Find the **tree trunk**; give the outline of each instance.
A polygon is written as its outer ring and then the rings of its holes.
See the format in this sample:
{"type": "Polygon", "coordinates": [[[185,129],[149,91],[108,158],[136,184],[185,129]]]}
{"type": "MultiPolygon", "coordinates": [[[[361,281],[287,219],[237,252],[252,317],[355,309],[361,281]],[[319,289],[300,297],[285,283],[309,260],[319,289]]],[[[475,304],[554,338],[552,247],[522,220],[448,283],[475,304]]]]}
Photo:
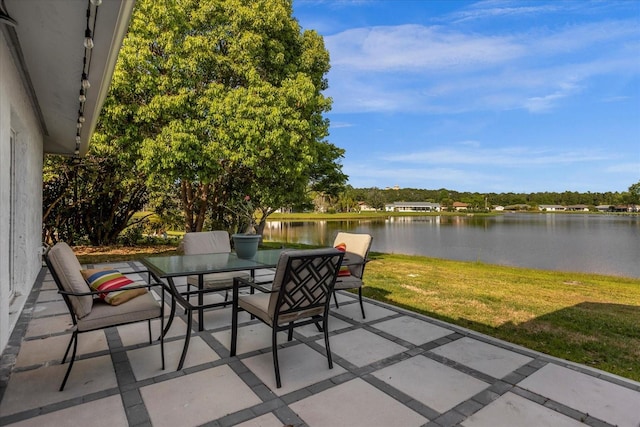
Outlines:
{"type": "Polygon", "coordinates": [[[208,206],[208,200],[211,184],[199,184],[183,180],[181,183],[181,199],[185,220],[185,232],[199,232],[203,230],[205,220],[208,206]]]}

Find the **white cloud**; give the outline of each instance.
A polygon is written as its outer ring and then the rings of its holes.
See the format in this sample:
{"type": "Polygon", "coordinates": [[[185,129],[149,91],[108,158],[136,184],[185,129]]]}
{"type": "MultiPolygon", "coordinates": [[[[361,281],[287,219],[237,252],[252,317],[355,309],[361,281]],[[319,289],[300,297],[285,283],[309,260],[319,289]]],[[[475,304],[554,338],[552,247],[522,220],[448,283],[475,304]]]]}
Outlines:
{"type": "Polygon", "coordinates": [[[353,125],[352,123],[344,122],[331,122],[330,125],[330,127],[336,129],[341,128],[345,128],[352,127],[353,125]]]}
{"type": "Polygon", "coordinates": [[[472,169],[465,167],[416,167],[379,164],[371,165],[359,162],[345,162],[343,170],[349,177],[349,183],[356,188],[378,187],[383,188],[395,185],[405,188],[423,188],[430,189],[447,188],[452,190],[488,193],[520,192],[527,193],[542,191],[575,191],[584,192],[625,191],[633,183],[640,179],[637,172],[638,165],[628,165],[637,169],[635,174],[620,174],[619,178],[603,180],[602,173],[607,173],[609,168],[597,169],[580,167],[572,168],[566,164],[537,174],[514,173],[512,168],[493,167],[486,170],[472,169]]]}
{"type": "Polygon", "coordinates": [[[330,90],[328,94],[334,98],[334,112],[406,111],[433,113],[458,113],[463,111],[524,109],[536,113],[550,111],[562,101],[583,92],[595,77],[607,75],[637,75],[640,70],[640,60],[637,55],[640,30],[635,21],[612,21],[540,29],[508,34],[480,33],[455,27],[410,25],[360,28],[351,29],[325,38],[331,57],[332,69],[329,75],[330,90]]]}
{"type": "Polygon", "coordinates": [[[630,179],[630,182],[638,182],[640,179],[640,153],[639,151],[636,163],[630,162],[617,163],[603,168],[603,171],[609,173],[622,174],[629,175],[630,179]]]}
{"type": "Polygon", "coordinates": [[[564,8],[568,2],[558,2],[554,4],[536,5],[524,5],[524,2],[502,1],[495,1],[484,1],[475,3],[468,8],[454,13],[450,17],[456,22],[460,22],[499,17],[504,17],[508,18],[520,15],[530,15],[554,12],[558,11],[560,8],[564,8]]]}
{"type": "Polygon", "coordinates": [[[465,145],[459,149],[445,148],[437,148],[432,150],[407,153],[407,154],[383,156],[383,160],[389,162],[412,163],[418,163],[426,165],[464,165],[497,166],[508,168],[531,166],[537,167],[564,164],[572,164],[590,162],[597,162],[614,159],[613,155],[604,153],[600,150],[591,150],[579,151],[573,150],[539,149],[523,147],[508,147],[487,149],[465,145]]]}
{"type": "Polygon", "coordinates": [[[465,146],[467,146],[475,148],[479,148],[481,145],[482,144],[478,141],[474,140],[469,140],[465,141],[461,141],[460,144],[460,145],[465,146]]]}
{"type": "Polygon", "coordinates": [[[531,112],[537,113],[549,111],[554,105],[557,101],[568,96],[568,93],[564,93],[559,91],[552,94],[540,97],[532,97],[527,99],[524,104],[524,107],[531,112]]]}
{"type": "Polygon", "coordinates": [[[613,96],[611,97],[604,98],[603,97],[602,102],[609,103],[615,103],[620,102],[627,101],[632,98],[628,97],[630,96],[613,96]]]}
{"type": "Polygon", "coordinates": [[[382,188],[389,186],[398,185],[402,187],[423,188],[446,188],[457,189],[468,188],[469,183],[475,183],[482,182],[484,186],[498,185],[503,178],[497,174],[466,170],[455,168],[420,168],[402,167],[386,168],[378,164],[374,168],[363,164],[345,163],[343,170],[349,177],[349,182],[357,188],[368,187],[377,187],[382,188]]]}
{"type": "Polygon", "coordinates": [[[464,69],[501,63],[523,54],[522,48],[516,44],[508,37],[481,36],[446,30],[442,27],[427,27],[419,25],[402,25],[398,26],[375,27],[351,29],[325,38],[325,43],[331,54],[331,66],[339,68],[343,67],[353,71],[365,71],[384,72],[401,70],[407,72],[422,70],[440,71],[452,69],[464,69]]]}

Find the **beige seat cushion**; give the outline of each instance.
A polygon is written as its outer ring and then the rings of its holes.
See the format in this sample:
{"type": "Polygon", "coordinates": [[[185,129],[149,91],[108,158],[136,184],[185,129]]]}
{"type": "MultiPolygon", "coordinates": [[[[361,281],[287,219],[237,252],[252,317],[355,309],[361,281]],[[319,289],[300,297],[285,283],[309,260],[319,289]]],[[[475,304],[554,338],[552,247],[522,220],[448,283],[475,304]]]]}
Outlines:
{"type": "Polygon", "coordinates": [[[334,290],[342,290],[347,289],[358,288],[363,286],[363,281],[357,277],[352,275],[353,276],[338,277],[335,283],[334,290]]]}
{"type": "Polygon", "coordinates": [[[120,324],[145,320],[157,318],[161,316],[161,309],[160,305],[154,298],[149,291],[143,295],[137,297],[117,306],[113,306],[99,300],[96,301],[90,313],[78,321],[78,331],[80,332],[93,330],[111,326],[116,324],[120,324]]]}
{"type": "Polygon", "coordinates": [[[256,316],[269,325],[272,325],[272,318],[268,314],[268,310],[270,297],[270,293],[255,293],[257,294],[239,296],[238,301],[238,306],[256,316]]]}
{"type": "MultiPolygon", "coordinates": [[[[233,272],[228,272],[205,274],[203,278],[204,284],[204,288],[209,289],[224,289],[233,287],[233,281],[234,277],[248,278],[252,277],[249,271],[235,271],[233,272]]],[[[187,277],[187,284],[198,287],[198,275],[193,275],[187,277]]]]}
{"type": "MultiPolygon", "coordinates": [[[[347,266],[351,276],[358,278],[362,278],[363,272],[363,263],[365,262],[365,258],[357,254],[346,252],[345,255],[347,261],[343,261],[343,263],[352,264],[347,266]]],[[[340,278],[347,277],[345,276],[340,276],[340,278]]]]}
{"type": "MultiPolygon", "coordinates": [[[[256,293],[258,294],[240,296],[238,300],[239,307],[251,313],[269,325],[273,327],[273,318],[269,316],[268,311],[271,294],[267,293],[256,293]]],[[[316,307],[311,309],[278,316],[278,320],[280,325],[293,321],[318,315],[322,315],[324,311],[324,307],[316,307]]]]}
{"type": "MultiPolygon", "coordinates": [[[[47,255],[50,263],[58,277],[64,290],[68,292],[81,293],[85,293],[92,292],[81,273],[81,266],[77,258],[70,247],[64,242],[59,242],[49,250],[47,255]]],[[[78,319],[82,319],[92,311],[93,298],[90,294],[86,296],[69,296],[71,304],[78,319]]]]}

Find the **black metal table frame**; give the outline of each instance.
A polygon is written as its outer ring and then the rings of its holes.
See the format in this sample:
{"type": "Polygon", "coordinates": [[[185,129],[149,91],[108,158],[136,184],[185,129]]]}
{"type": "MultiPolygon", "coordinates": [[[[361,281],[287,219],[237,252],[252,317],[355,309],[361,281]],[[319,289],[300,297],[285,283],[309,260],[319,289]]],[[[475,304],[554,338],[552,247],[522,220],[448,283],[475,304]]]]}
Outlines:
{"type": "MultiPolygon", "coordinates": [[[[176,312],[176,301],[187,311],[187,331],[184,345],[177,370],[182,370],[190,342],[194,310],[198,310],[198,331],[204,330],[203,314],[205,309],[222,306],[231,303],[227,301],[204,304],[204,294],[218,292],[226,288],[204,289],[204,275],[213,273],[243,271],[250,271],[252,280],[255,278],[255,270],[270,268],[275,268],[282,249],[271,250],[259,251],[253,259],[240,259],[234,253],[226,254],[178,255],[159,257],[150,257],[141,259],[142,263],[147,267],[151,275],[160,283],[165,283],[160,279],[165,279],[168,285],[167,289],[172,296],[170,316],[160,336],[165,337],[171,326],[176,312]],[[194,291],[179,292],[174,282],[174,277],[182,277],[198,275],[198,290],[194,291]],[[198,301],[197,305],[191,304],[189,296],[197,293],[198,301]],[[171,270],[172,264],[179,264],[177,268],[171,270]],[[167,265],[166,269],[161,267],[163,262],[167,265]],[[230,257],[224,262],[225,256],[230,257]]],[[[233,290],[233,284],[227,288],[233,290]]]]}

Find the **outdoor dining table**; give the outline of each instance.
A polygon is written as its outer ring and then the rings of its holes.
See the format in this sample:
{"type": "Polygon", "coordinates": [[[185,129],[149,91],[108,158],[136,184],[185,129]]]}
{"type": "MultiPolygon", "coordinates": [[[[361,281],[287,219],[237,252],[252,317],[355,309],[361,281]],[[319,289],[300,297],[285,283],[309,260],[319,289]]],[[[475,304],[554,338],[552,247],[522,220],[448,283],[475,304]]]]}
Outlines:
{"type": "MultiPolygon", "coordinates": [[[[165,335],[171,326],[176,310],[176,302],[186,309],[190,318],[193,310],[198,310],[199,331],[203,331],[203,315],[204,309],[220,305],[220,303],[204,304],[204,295],[207,291],[204,287],[204,274],[240,271],[250,271],[251,277],[255,279],[255,271],[259,269],[275,268],[279,258],[284,249],[271,249],[269,250],[259,250],[253,258],[240,258],[234,253],[201,254],[195,255],[179,255],[148,257],[140,259],[141,263],[146,266],[154,278],[159,281],[164,279],[172,296],[170,315],[162,335],[165,335]],[[182,292],[178,291],[174,281],[175,277],[198,275],[198,291],[182,292]],[[189,295],[197,293],[197,303],[192,305],[189,295]]],[[[191,331],[187,330],[184,347],[178,367],[178,370],[182,369],[189,345],[191,331]]],[[[188,323],[190,328],[190,319],[188,323]]]]}

